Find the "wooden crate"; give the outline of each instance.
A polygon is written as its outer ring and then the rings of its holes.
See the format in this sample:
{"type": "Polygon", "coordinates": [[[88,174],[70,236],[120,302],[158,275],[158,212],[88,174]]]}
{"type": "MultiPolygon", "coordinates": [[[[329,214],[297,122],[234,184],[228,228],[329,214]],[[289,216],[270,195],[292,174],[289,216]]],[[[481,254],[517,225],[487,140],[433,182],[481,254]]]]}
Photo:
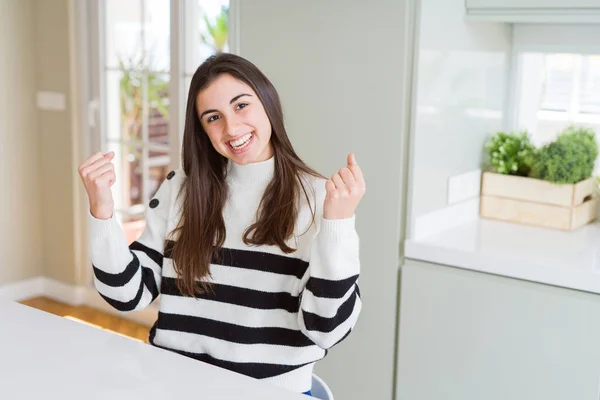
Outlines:
{"type": "Polygon", "coordinates": [[[563,230],[572,230],[580,227],[594,220],[597,215],[598,199],[595,193],[595,179],[591,178],[576,184],[557,184],[537,179],[484,172],[482,176],[480,211],[481,217],[525,224],[563,230]]]}

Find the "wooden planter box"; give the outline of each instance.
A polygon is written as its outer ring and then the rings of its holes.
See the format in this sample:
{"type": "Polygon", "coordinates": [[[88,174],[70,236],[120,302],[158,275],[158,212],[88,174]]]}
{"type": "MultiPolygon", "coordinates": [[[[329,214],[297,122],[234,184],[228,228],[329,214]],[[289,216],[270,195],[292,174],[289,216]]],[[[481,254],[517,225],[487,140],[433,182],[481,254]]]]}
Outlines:
{"type": "Polygon", "coordinates": [[[537,179],[484,172],[482,176],[480,211],[481,217],[562,230],[573,230],[585,225],[596,218],[598,205],[598,199],[595,192],[596,180],[592,178],[575,184],[557,184],[537,179]]]}

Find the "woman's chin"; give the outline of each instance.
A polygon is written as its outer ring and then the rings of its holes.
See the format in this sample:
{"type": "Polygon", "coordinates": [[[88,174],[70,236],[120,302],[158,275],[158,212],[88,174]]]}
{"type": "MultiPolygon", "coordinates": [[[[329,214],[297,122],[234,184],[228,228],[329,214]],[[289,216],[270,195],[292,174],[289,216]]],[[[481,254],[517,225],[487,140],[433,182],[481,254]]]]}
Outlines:
{"type": "Polygon", "coordinates": [[[251,152],[245,152],[242,154],[236,154],[230,153],[229,157],[228,158],[235,163],[240,165],[244,165],[259,162],[260,158],[255,154],[251,152]]]}

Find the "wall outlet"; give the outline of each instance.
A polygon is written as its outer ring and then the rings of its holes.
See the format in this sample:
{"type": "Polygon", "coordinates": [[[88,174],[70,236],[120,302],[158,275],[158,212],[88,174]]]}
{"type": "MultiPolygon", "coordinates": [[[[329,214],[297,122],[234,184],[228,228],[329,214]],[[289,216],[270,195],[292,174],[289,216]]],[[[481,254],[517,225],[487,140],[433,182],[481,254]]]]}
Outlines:
{"type": "Polygon", "coordinates": [[[477,197],[480,195],[481,187],[481,171],[480,169],[472,171],[451,177],[450,176],[448,183],[448,194],[447,201],[449,205],[458,203],[459,202],[477,197]]]}
{"type": "Polygon", "coordinates": [[[62,111],[66,110],[66,98],[65,94],[57,92],[53,92],[39,91],[37,94],[37,108],[41,110],[62,111]]]}

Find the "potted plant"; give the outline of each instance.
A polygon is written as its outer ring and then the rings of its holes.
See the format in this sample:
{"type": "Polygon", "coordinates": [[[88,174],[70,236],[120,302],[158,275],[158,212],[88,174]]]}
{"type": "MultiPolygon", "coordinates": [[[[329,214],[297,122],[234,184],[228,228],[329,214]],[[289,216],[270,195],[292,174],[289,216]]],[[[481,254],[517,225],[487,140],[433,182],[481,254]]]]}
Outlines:
{"type": "Polygon", "coordinates": [[[533,146],[526,132],[510,133],[499,132],[486,144],[489,166],[482,176],[480,212],[481,217],[565,230],[573,230],[595,220],[597,213],[598,201],[594,191],[596,183],[592,176],[595,161],[598,155],[598,147],[593,130],[579,127],[569,127],[558,136],[556,140],[539,148],[533,146]]]}

